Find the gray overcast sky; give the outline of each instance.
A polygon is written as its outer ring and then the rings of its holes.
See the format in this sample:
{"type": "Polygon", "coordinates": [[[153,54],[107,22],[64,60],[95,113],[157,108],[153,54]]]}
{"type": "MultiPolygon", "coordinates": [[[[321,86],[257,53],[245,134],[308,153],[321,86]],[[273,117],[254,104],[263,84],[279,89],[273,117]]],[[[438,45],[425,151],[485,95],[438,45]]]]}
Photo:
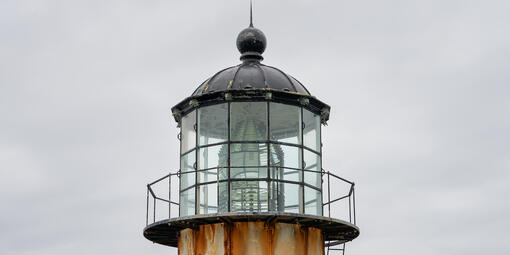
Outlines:
{"type": "MultiPolygon", "coordinates": [[[[254,8],[255,26],[263,30],[269,40],[264,63],[278,67],[300,80],[311,93],[332,106],[331,119],[324,129],[324,168],[356,182],[358,219],[362,235],[348,246],[348,254],[482,254],[505,255],[510,253],[509,231],[510,225],[510,88],[510,34],[510,1],[431,0],[427,1],[369,0],[345,1],[255,1],[254,8]]],[[[240,63],[234,41],[238,33],[248,25],[248,1],[91,1],[0,0],[0,255],[18,254],[176,254],[176,250],[150,243],[141,235],[145,222],[145,184],[178,168],[178,132],[169,109],[188,95],[204,80],[220,69],[240,63]]]]}

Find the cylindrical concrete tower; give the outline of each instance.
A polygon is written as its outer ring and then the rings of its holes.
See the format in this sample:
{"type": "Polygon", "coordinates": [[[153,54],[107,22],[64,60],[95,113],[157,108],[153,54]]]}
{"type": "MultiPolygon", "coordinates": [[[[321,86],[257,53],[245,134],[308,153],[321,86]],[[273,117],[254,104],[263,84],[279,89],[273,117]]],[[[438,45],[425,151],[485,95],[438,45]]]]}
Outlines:
{"type": "Polygon", "coordinates": [[[293,77],[276,68],[262,64],[262,54],[266,46],[266,38],[262,32],[251,25],[240,33],[237,39],[237,46],[241,54],[242,63],[216,73],[197,88],[192,95],[172,108],[172,113],[180,128],[180,171],[170,174],[148,185],[147,198],[147,224],[143,235],[153,242],[178,248],[181,255],[214,255],[218,254],[245,255],[251,254],[292,255],[296,254],[319,255],[332,250],[344,252],[346,242],[350,241],[359,235],[359,230],[355,225],[354,184],[322,169],[321,124],[325,124],[329,117],[330,107],[311,95],[305,87],[293,77]],[[345,201],[345,219],[331,218],[331,208],[345,201]],[[166,217],[156,220],[157,203],[163,203],[168,213],[166,217]],[[154,186],[163,183],[169,184],[167,195],[157,195],[154,186]],[[343,195],[333,181],[341,182],[349,187],[343,195]],[[178,207],[178,217],[172,217],[171,207],[178,207]],[[172,194],[179,194],[178,202],[172,201],[172,194]],[[179,185],[170,185],[177,179],[179,185]]]}

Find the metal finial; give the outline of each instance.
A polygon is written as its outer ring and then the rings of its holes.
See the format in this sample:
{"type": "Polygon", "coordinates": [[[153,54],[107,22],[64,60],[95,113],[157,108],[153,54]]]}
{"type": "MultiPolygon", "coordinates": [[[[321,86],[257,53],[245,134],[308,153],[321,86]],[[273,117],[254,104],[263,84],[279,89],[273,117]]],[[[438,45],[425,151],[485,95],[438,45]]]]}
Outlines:
{"type": "Polygon", "coordinates": [[[238,49],[241,53],[241,60],[259,60],[259,61],[263,59],[262,54],[266,47],[266,40],[265,36],[263,32],[253,26],[253,21],[252,0],[250,0],[250,23],[249,27],[241,31],[238,36],[236,41],[236,45],[238,49]]]}
{"type": "Polygon", "coordinates": [[[253,27],[253,20],[252,5],[252,0],[250,0],[250,27],[253,27]]]}

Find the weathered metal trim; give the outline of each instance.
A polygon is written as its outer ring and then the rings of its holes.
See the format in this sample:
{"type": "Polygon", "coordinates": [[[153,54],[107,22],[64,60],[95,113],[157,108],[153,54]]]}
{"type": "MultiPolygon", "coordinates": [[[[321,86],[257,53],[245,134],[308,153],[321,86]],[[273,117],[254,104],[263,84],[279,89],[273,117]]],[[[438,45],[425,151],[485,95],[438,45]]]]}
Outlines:
{"type": "Polygon", "coordinates": [[[288,92],[271,89],[233,89],[225,91],[212,92],[198,96],[191,96],[185,99],[173,107],[172,108],[172,113],[179,113],[174,115],[175,122],[179,122],[180,118],[184,116],[194,109],[200,107],[222,103],[229,101],[266,101],[289,104],[305,108],[321,116],[321,122],[324,123],[329,119],[330,106],[312,96],[295,92],[288,92]],[[299,102],[303,100],[302,98],[305,98],[309,100],[309,104],[304,106],[299,102]],[[230,100],[226,100],[225,96],[228,92],[232,96],[230,100]],[[267,98],[267,92],[271,92],[271,98],[267,98]],[[197,103],[190,104],[192,100],[197,103]]]}
{"type": "Polygon", "coordinates": [[[144,236],[153,242],[168,246],[177,247],[178,241],[178,235],[181,230],[188,228],[195,228],[201,225],[207,224],[226,223],[231,224],[237,222],[269,222],[280,223],[299,224],[305,227],[314,227],[320,229],[324,235],[324,241],[350,241],[359,236],[359,228],[353,224],[342,220],[327,217],[319,216],[288,213],[262,212],[258,213],[238,212],[214,214],[201,215],[197,215],[168,219],[156,222],[147,226],[144,230],[144,236]]]}

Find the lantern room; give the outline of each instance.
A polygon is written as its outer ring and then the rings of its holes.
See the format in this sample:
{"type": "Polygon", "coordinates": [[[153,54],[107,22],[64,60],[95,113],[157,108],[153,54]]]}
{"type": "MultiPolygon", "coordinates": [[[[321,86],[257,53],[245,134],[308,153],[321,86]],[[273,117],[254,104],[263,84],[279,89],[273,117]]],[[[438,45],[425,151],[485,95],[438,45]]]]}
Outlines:
{"type": "Polygon", "coordinates": [[[354,184],[322,168],[321,126],[329,120],[330,107],[316,98],[297,80],[279,69],[262,63],[267,38],[261,31],[251,25],[238,35],[236,43],[241,55],[241,64],[217,72],[207,79],[189,96],[172,108],[172,114],[180,129],[178,137],[180,143],[179,170],[147,185],[147,209],[145,237],[154,242],[179,248],[180,254],[324,254],[324,248],[344,251],[346,242],[351,241],[359,235],[355,215],[354,184]],[[338,219],[331,216],[332,206],[344,202],[348,218],[338,219]],[[166,198],[155,193],[154,186],[167,180],[169,186],[166,198]],[[156,220],[158,201],[168,207],[168,215],[162,219],[156,220]],[[334,180],[347,186],[346,193],[339,193],[334,180]],[[172,214],[172,205],[178,208],[177,215],[172,214]],[[178,179],[177,184],[172,185],[172,180],[178,179]],[[177,192],[178,202],[173,198],[177,192]]]}

